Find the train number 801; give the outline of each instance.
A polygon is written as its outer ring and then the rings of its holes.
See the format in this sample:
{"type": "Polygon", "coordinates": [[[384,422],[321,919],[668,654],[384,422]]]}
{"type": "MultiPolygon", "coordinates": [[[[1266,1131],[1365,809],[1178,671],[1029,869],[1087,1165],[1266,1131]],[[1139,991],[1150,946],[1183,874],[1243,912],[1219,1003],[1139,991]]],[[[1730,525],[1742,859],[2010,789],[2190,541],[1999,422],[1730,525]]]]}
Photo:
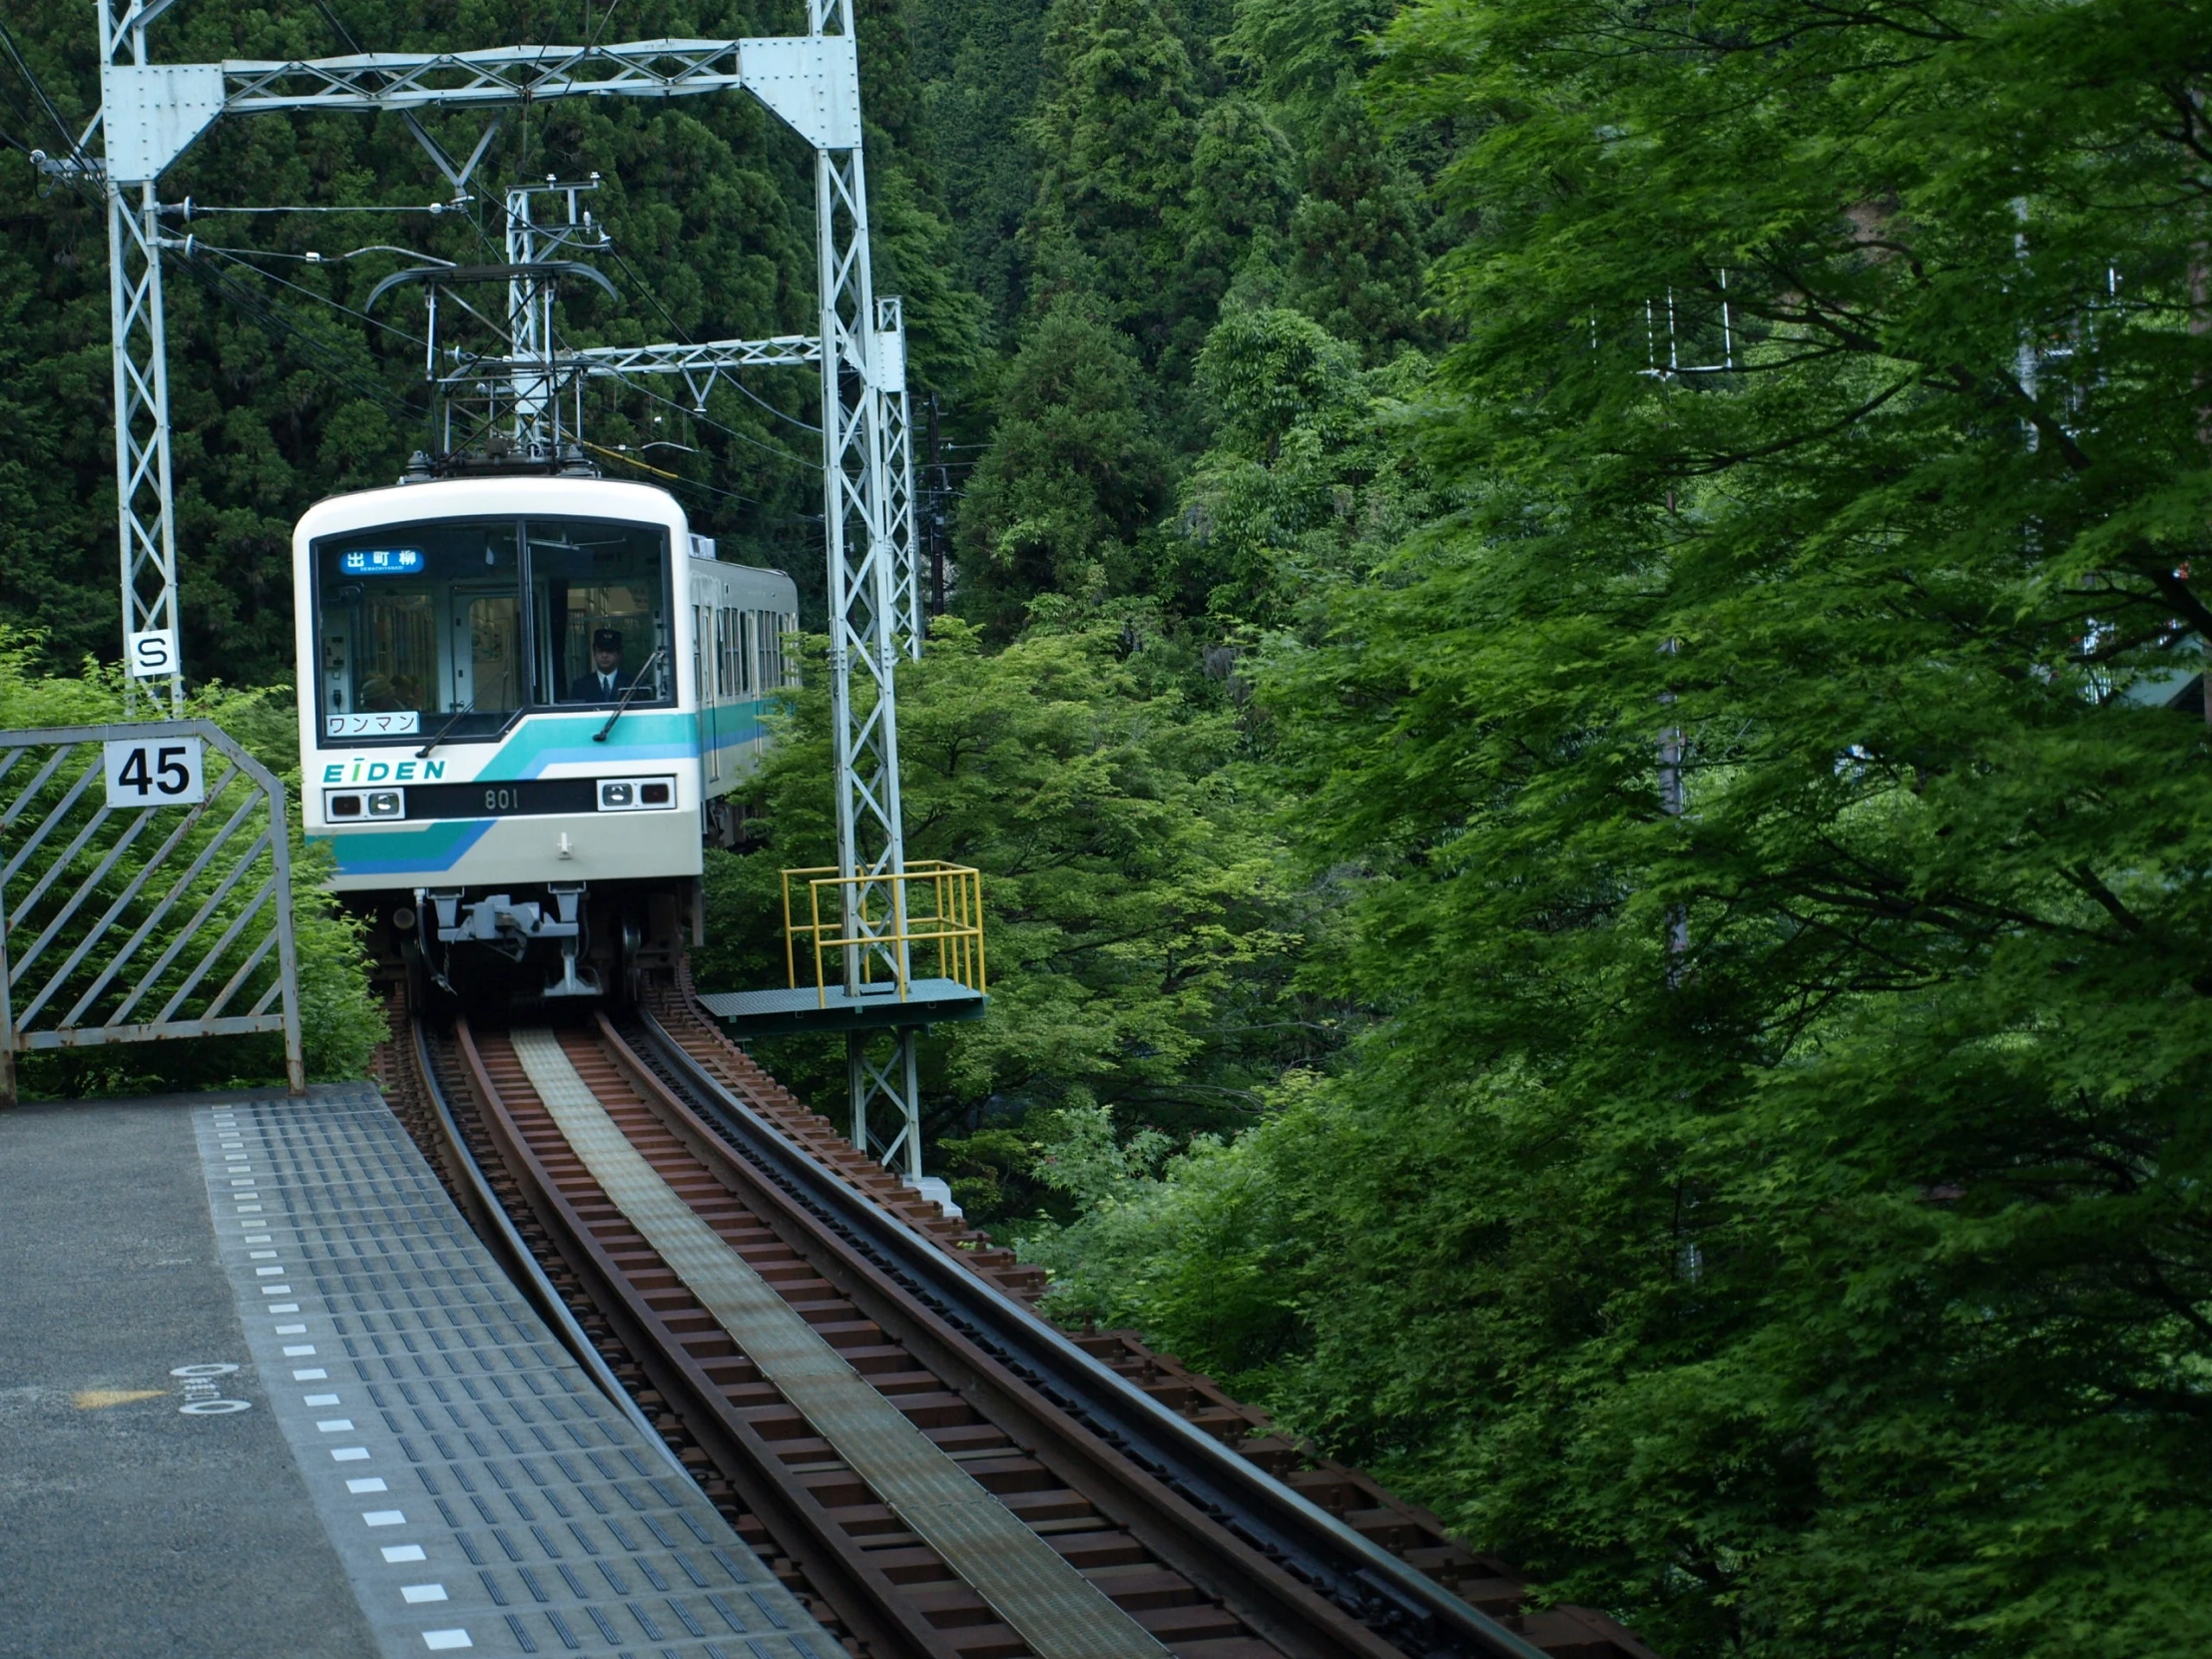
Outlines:
{"type": "Polygon", "coordinates": [[[520,803],[520,791],[511,789],[486,789],[483,794],[484,810],[489,813],[504,813],[518,810],[520,803]]]}

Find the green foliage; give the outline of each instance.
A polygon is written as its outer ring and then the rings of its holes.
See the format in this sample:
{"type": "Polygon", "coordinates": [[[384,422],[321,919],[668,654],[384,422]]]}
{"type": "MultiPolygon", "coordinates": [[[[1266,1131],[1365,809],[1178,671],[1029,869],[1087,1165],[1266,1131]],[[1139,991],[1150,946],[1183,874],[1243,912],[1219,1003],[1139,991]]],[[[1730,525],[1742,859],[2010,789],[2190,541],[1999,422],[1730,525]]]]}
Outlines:
{"type": "Polygon", "coordinates": [[[1359,342],[1372,360],[1387,360],[1403,343],[1433,344],[1438,330],[1424,322],[1424,270],[1431,252],[1425,245],[1433,215],[1421,198],[1416,180],[1349,87],[1317,110],[1309,129],[1306,189],[1287,232],[1291,250],[1291,294],[1296,303],[1338,335],[1359,342]]]}
{"type": "Polygon", "coordinates": [[[1136,545],[1166,501],[1167,457],[1140,407],[1139,367],[1125,339],[1103,319],[1089,297],[1072,292],[1059,297],[1032,326],[1006,378],[989,447],[972,478],[959,522],[963,551],[960,607],[1006,633],[1021,625],[1028,602],[1046,592],[1095,602],[1111,594],[1126,595],[1139,587],[1136,545]]]}
{"type": "MultiPolygon", "coordinates": [[[[908,857],[965,861],[981,868],[992,1009],[983,1023],[940,1026],[925,1047],[925,1090],[935,1131],[1018,1120],[1030,1110],[1110,1108],[1124,1127],[1154,1125],[1176,1136],[1241,1120],[1284,1035],[1291,950],[1277,841],[1233,757],[1238,741],[1231,716],[1194,700],[1143,654],[1122,658],[1119,626],[1033,631],[994,655],[969,627],[944,622],[922,661],[900,667],[900,748],[908,857]]],[[[769,847],[715,860],[709,877],[710,936],[726,942],[696,969],[707,986],[782,982],[780,866],[830,862],[828,699],[818,675],[803,692],[754,790],[769,847]]],[[[786,1074],[822,1086],[841,1086],[841,1069],[794,1044],[778,1053],[786,1074]]],[[[1038,1177],[1002,1144],[967,1153],[1026,1183],[1038,1177]]]]}
{"type": "Polygon", "coordinates": [[[1330,1076],[1280,1094],[1262,1127],[1147,1180],[1131,1177],[1038,1247],[1062,1268],[1068,1307],[1125,1320],[1261,1387],[1292,1424],[1390,1473],[1460,1529],[1680,1655],[2188,1655],[2204,1648],[2212,1215],[2205,1210],[2211,1046],[2205,722],[2160,705],[2201,666],[2208,521],[2197,116],[2202,7],[1880,7],[1830,16],[1763,2],[1634,10],[1432,0],[1404,12],[1382,72],[1403,119],[1454,124],[1447,206],[1469,230],[1437,284],[1466,340],[1447,357],[1426,452],[1463,491],[1455,510],[1327,593],[1328,638],[1276,640],[1258,695],[1278,724],[1303,856],[1355,894],[1340,946],[1307,971],[1388,1015],[1330,1076]]]}
{"type": "Polygon", "coordinates": [[[1201,118],[1182,232],[1183,248],[1178,282],[1182,314],[1170,327],[1178,366],[1190,360],[1233,286],[1241,291],[1279,285],[1285,236],[1297,198],[1292,145],[1257,102],[1235,95],[1215,102],[1201,118]]]}
{"type": "Polygon", "coordinates": [[[1018,236],[1034,203],[1037,189],[1034,158],[1022,134],[1036,100],[1046,11],[1031,0],[914,0],[908,5],[928,156],[944,180],[943,195],[950,208],[964,284],[980,296],[992,328],[1001,338],[1012,339],[1027,299],[1027,267],[1018,236]]]}
{"type": "Polygon", "coordinates": [[[1056,0],[1045,29],[1043,82],[1027,136],[1038,159],[1038,196],[1025,232],[1045,294],[1084,289],[1103,299],[1110,318],[1129,333],[1149,367],[1168,351],[1187,303],[1176,279],[1183,264],[1183,228],[1194,151],[1199,141],[1198,101],[1190,55],[1157,0],[1056,0]]]}
{"type": "Polygon", "coordinates": [[[1410,352],[1385,369],[1361,372],[1356,351],[1297,310],[1232,311],[1210,334],[1199,363],[1199,383],[1214,416],[1215,443],[1185,478],[1178,534],[1162,543],[1157,581],[1163,598],[1189,615],[1204,615],[1227,632],[1310,623],[1317,605],[1339,582],[1370,570],[1406,531],[1436,511],[1435,482],[1402,440],[1411,402],[1421,394],[1427,364],[1410,352]]]}

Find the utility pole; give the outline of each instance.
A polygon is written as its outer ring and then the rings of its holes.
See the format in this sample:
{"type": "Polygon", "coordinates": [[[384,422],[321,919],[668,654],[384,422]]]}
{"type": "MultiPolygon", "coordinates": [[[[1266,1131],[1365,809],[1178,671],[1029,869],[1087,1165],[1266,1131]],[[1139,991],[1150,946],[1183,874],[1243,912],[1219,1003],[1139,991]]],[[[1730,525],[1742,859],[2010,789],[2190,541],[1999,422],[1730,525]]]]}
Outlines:
{"type": "Polygon", "coordinates": [[[121,599],[127,684],[133,704],[142,684],[178,719],[184,715],[177,588],[176,537],[158,179],[165,164],[159,110],[174,111],[174,123],[190,122],[209,96],[206,78],[147,63],[147,29],[174,0],[127,0],[119,17],[111,0],[96,0],[104,113],[123,105],[142,118],[103,123],[104,188],[110,255],[110,303],[121,599]]]}

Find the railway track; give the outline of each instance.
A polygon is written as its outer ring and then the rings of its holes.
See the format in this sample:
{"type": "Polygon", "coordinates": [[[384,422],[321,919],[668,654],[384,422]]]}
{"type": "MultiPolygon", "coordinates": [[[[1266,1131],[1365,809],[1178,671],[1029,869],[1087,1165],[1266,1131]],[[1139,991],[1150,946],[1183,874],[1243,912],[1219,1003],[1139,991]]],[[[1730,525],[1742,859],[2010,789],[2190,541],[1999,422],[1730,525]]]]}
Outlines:
{"type": "Polygon", "coordinates": [[[1216,1388],[1123,1333],[1060,1334],[1027,1308],[1042,1279],[863,1160],[725,1039],[679,989],[662,993],[620,1026],[429,1032],[387,1062],[386,1088],[427,1147],[438,1143],[454,1191],[489,1186],[570,1334],[795,1589],[858,1651],[983,1659],[1172,1653],[1183,1658],[1649,1659],[1618,1624],[1575,1608],[1530,1612],[1509,1569],[1445,1539],[1432,1516],[1396,1501],[1365,1475],[1314,1457],[1216,1388]]]}

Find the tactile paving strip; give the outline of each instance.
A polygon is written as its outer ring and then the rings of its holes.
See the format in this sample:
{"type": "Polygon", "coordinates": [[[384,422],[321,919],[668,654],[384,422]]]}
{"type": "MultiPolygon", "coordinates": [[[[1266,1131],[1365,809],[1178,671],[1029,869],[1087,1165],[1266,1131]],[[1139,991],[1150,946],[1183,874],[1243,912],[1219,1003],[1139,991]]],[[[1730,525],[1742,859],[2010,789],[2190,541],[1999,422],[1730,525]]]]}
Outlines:
{"type": "MultiPolygon", "coordinates": [[[[386,1653],[614,1654],[632,1659],[834,1659],[842,1651],[742,1542],[701,1493],[596,1390],[474,1237],[383,1103],[367,1086],[346,1086],[303,1102],[262,1101],[199,1109],[194,1115],[222,1255],[267,1401],[293,1449],[310,1495],[386,1653]]],[[[224,1409],[256,1408],[243,1379],[213,1379],[224,1409]]]]}
{"type": "Polygon", "coordinates": [[[1044,1659],[1139,1659],[1168,1651],[893,1406],[662,1179],[606,1113],[550,1031],[518,1030],[511,1034],[517,1057],[565,1139],[610,1199],[761,1371],[883,1500],[1044,1659]]]}

